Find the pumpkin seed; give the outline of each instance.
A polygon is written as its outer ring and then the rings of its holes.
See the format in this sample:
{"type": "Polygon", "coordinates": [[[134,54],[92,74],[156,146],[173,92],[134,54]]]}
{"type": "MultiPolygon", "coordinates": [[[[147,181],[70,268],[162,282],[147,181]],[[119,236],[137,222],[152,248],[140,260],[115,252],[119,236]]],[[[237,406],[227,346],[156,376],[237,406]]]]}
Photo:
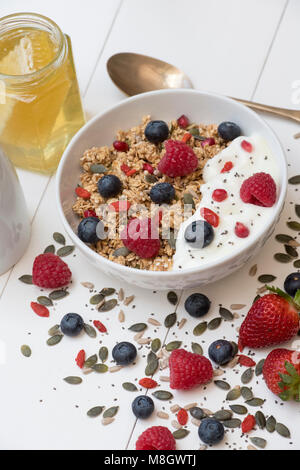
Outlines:
{"type": "Polygon", "coordinates": [[[275,280],[276,278],[277,277],[270,274],[263,274],[258,277],[258,281],[264,284],[267,284],[275,280]]]}
{"type": "Polygon", "coordinates": [[[219,410],[213,415],[216,420],[221,421],[226,421],[231,419],[232,415],[232,411],[228,410],[219,410]]]}
{"type": "Polygon", "coordinates": [[[90,170],[93,174],[97,173],[99,174],[107,172],[107,168],[104,165],[100,164],[93,164],[90,166],[90,170]]]}
{"type": "Polygon", "coordinates": [[[250,437],[250,441],[256,446],[260,448],[265,448],[267,443],[268,442],[264,439],[259,437],[250,437]]]}
{"type": "Polygon", "coordinates": [[[179,429],[173,432],[173,436],[175,440],[181,439],[187,436],[190,432],[189,430],[182,428],[180,429],[179,429]]]}
{"type": "Polygon", "coordinates": [[[65,245],[66,241],[64,235],[62,235],[62,234],[58,232],[54,232],[53,235],[53,239],[58,243],[62,245],[65,245]]]}
{"type": "Polygon", "coordinates": [[[173,305],[176,305],[178,301],[178,297],[176,293],[174,291],[170,291],[169,293],[168,291],[167,297],[168,301],[173,305]]]}
{"type": "Polygon", "coordinates": [[[219,309],[219,313],[220,315],[224,320],[231,321],[234,319],[233,314],[227,309],[223,307],[220,307],[219,309]]]}
{"type": "Polygon", "coordinates": [[[207,328],[207,322],[202,322],[200,323],[194,328],[193,333],[195,336],[199,336],[205,332],[207,328]]]}
{"type": "Polygon", "coordinates": [[[37,299],[38,303],[42,304],[40,305],[48,306],[52,306],[53,304],[52,300],[49,298],[45,296],[39,296],[37,299]]]}
{"type": "Polygon", "coordinates": [[[51,292],[48,297],[52,300],[59,300],[64,298],[69,295],[69,292],[65,290],[61,289],[62,290],[56,290],[51,292]]]}
{"type": "Polygon", "coordinates": [[[240,388],[233,388],[233,389],[229,391],[226,397],[226,399],[230,401],[238,399],[241,395],[241,391],[240,388]]]}
{"type": "Polygon", "coordinates": [[[176,312],[169,314],[165,319],[164,324],[166,328],[171,328],[176,322],[177,317],[176,312]]]}
{"type": "Polygon", "coordinates": [[[32,275],[23,275],[18,279],[22,282],[26,284],[33,284],[32,275]]]}
{"type": "Polygon", "coordinates": [[[231,409],[234,413],[243,415],[247,413],[248,411],[246,407],[242,405],[230,405],[230,406],[231,409]]]}
{"type": "Polygon", "coordinates": [[[143,331],[147,328],[147,324],[143,323],[138,323],[134,324],[130,327],[128,329],[134,332],[139,332],[143,331]]]}
{"type": "Polygon", "coordinates": [[[151,349],[155,354],[161,347],[161,340],[159,338],[155,338],[151,343],[151,349]]]}
{"type": "Polygon", "coordinates": [[[261,359],[257,364],[255,368],[255,375],[258,376],[262,374],[263,367],[264,365],[265,359],[261,359]]]}
{"type": "Polygon", "coordinates": [[[300,184],[300,175],[295,175],[297,176],[294,176],[288,179],[289,184],[300,184]]]}
{"type": "Polygon", "coordinates": [[[191,408],[190,409],[189,411],[192,417],[198,420],[200,420],[206,417],[206,415],[202,409],[198,407],[195,406],[191,408]]]}
{"type": "Polygon", "coordinates": [[[117,413],[119,409],[119,406],[114,406],[112,407],[111,407],[104,411],[103,418],[110,418],[114,417],[117,413]]]}
{"type": "Polygon", "coordinates": [[[147,173],[144,177],[145,181],[150,184],[152,184],[158,181],[158,179],[153,174],[147,173]]]}
{"type": "Polygon", "coordinates": [[[84,365],[86,368],[90,368],[94,365],[96,364],[98,359],[96,354],[93,355],[87,358],[84,364],[84,365]]]}
{"type": "Polygon", "coordinates": [[[55,251],[55,247],[54,245],[50,245],[46,247],[44,251],[44,253],[53,253],[54,255],[55,251]]]}
{"type": "Polygon", "coordinates": [[[247,387],[241,387],[241,394],[245,401],[246,400],[251,400],[253,397],[253,393],[251,389],[247,387]]]}
{"type": "Polygon", "coordinates": [[[158,359],[155,356],[155,359],[153,359],[149,360],[145,369],[145,375],[148,376],[152,376],[156,371],[158,367],[159,363],[158,359]]]}
{"type": "Polygon", "coordinates": [[[100,373],[104,373],[108,371],[108,367],[107,365],[102,363],[97,363],[99,364],[96,364],[91,367],[95,372],[100,373]]]}
{"type": "Polygon", "coordinates": [[[274,254],[274,259],[279,262],[283,263],[287,263],[291,261],[291,257],[288,255],[284,253],[278,253],[274,254]]]}
{"type": "Polygon", "coordinates": [[[179,349],[182,343],[181,341],[173,341],[169,343],[165,346],[165,349],[169,352],[170,352],[176,349],[179,349]]]}
{"type": "Polygon", "coordinates": [[[288,438],[290,437],[290,432],[289,430],[284,424],[280,423],[276,423],[275,428],[276,432],[282,436],[288,438]]]}
{"type": "Polygon", "coordinates": [[[30,357],[32,353],[31,348],[27,345],[22,345],[20,349],[22,354],[26,357],[30,357]]]}
{"type": "Polygon", "coordinates": [[[92,296],[89,301],[91,305],[98,305],[104,298],[104,296],[100,294],[96,294],[92,296]]]}
{"type": "Polygon", "coordinates": [[[193,342],[191,344],[192,351],[196,354],[203,355],[203,349],[201,345],[197,343],[193,342]]]}
{"type": "Polygon", "coordinates": [[[300,223],[296,221],[289,221],[288,223],[287,221],[287,226],[291,229],[296,231],[300,231],[300,223]]]}
{"type": "Polygon", "coordinates": [[[266,428],[268,432],[273,433],[275,431],[276,425],[276,419],[272,416],[271,416],[267,419],[266,424],[266,428]]]}
{"type": "Polygon", "coordinates": [[[173,397],[172,393],[168,391],[160,390],[156,391],[151,394],[156,398],[160,400],[166,401],[167,400],[171,400],[173,397]]]}
{"type": "Polygon", "coordinates": [[[256,422],[260,429],[264,429],[266,425],[266,419],[264,414],[260,410],[256,412],[255,417],[256,422]]]}
{"type": "Polygon", "coordinates": [[[300,217],[300,205],[295,204],[295,211],[297,216],[300,217]]]}
{"type": "Polygon", "coordinates": [[[90,417],[95,417],[99,416],[102,412],[104,408],[103,406],[98,406],[94,407],[87,411],[87,415],[90,417]]]}
{"type": "Polygon", "coordinates": [[[299,268],[300,268],[300,260],[298,260],[294,262],[293,265],[294,267],[299,268]]]}
{"type": "Polygon", "coordinates": [[[193,136],[200,136],[199,128],[197,127],[193,127],[189,129],[189,133],[193,136]]]}
{"type": "Polygon", "coordinates": [[[98,311],[101,312],[107,312],[113,309],[117,304],[118,303],[116,299],[111,299],[107,301],[104,304],[99,307],[98,311]]]}
{"type": "Polygon", "coordinates": [[[125,257],[130,253],[130,250],[126,247],[121,247],[117,249],[113,252],[113,256],[116,257],[122,256],[125,257]]]}
{"type": "Polygon", "coordinates": [[[57,324],[55,325],[48,330],[48,332],[49,336],[53,336],[59,332],[60,330],[60,325],[57,324]]]}
{"type": "Polygon", "coordinates": [[[233,348],[232,351],[232,357],[236,356],[236,355],[238,352],[238,347],[237,343],[236,343],[232,341],[231,340],[232,348],[233,348]]]}
{"type": "Polygon", "coordinates": [[[122,385],[123,388],[127,391],[136,391],[138,390],[136,386],[132,383],[128,382],[124,382],[122,385]]]}
{"type": "Polygon", "coordinates": [[[99,349],[99,354],[98,352],[100,360],[104,363],[107,360],[108,356],[108,351],[107,347],[104,346],[99,349]]]}
{"type": "Polygon", "coordinates": [[[97,336],[97,332],[96,332],[95,328],[88,324],[84,323],[84,330],[91,338],[95,338],[97,336]]]}
{"type": "Polygon", "coordinates": [[[289,245],[284,245],[286,252],[288,255],[294,258],[297,258],[298,256],[297,250],[293,247],[289,245]]]}
{"type": "Polygon", "coordinates": [[[69,246],[65,246],[57,250],[57,255],[61,257],[64,257],[69,255],[74,251],[75,247],[76,246],[70,245],[69,246]]]}
{"type": "Polygon", "coordinates": [[[193,198],[191,194],[190,193],[186,193],[183,195],[183,199],[184,205],[188,205],[192,207],[194,210],[195,208],[195,203],[193,198]]]}
{"type": "Polygon", "coordinates": [[[261,398],[254,397],[254,398],[247,400],[248,401],[244,402],[250,406],[259,406],[263,405],[265,400],[263,399],[259,399],[261,398]]]}
{"type": "Polygon", "coordinates": [[[283,234],[277,234],[275,237],[275,238],[278,242],[283,243],[283,244],[288,243],[293,240],[293,237],[289,236],[291,235],[283,234]]]}
{"type": "Polygon", "coordinates": [[[63,335],[61,334],[57,334],[53,336],[52,336],[47,340],[47,344],[50,346],[51,346],[55,345],[59,343],[63,337],[63,335]]]}
{"type": "Polygon", "coordinates": [[[242,374],[241,379],[241,380],[243,384],[247,384],[252,380],[253,374],[254,373],[252,369],[250,368],[249,368],[242,374]]]}
{"type": "Polygon", "coordinates": [[[157,358],[156,354],[152,351],[150,351],[147,357],[147,363],[150,363],[151,361],[155,361],[157,358]]]}
{"type": "Polygon", "coordinates": [[[210,330],[214,330],[217,329],[220,325],[222,321],[222,319],[221,317],[217,317],[213,319],[207,324],[207,328],[210,330]]]}
{"type": "Polygon", "coordinates": [[[214,383],[217,387],[223,390],[230,390],[231,387],[230,386],[226,381],[220,380],[215,380],[214,383]]]}
{"type": "Polygon", "coordinates": [[[100,292],[101,295],[105,297],[105,296],[109,296],[113,295],[116,291],[116,289],[114,288],[103,288],[100,292]]]}
{"type": "Polygon", "coordinates": [[[257,264],[256,264],[252,266],[249,271],[249,275],[252,277],[256,275],[257,269],[257,264]]]}
{"type": "Polygon", "coordinates": [[[254,299],[253,300],[252,304],[253,304],[262,297],[260,295],[256,295],[254,299]]]}
{"type": "Polygon", "coordinates": [[[69,384],[81,384],[82,382],[82,378],[75,376],[69,376],[62,379],[65,381],[69,384]]]}
{"type": "Polygon", "coordinates": [[[167,239],[169,244],[172,249],[176,249],[176,239],[177,233],[175,231],[171,230],[170,229],[168,236],[168,238],[167,239]]]}
{"type": "Polygon", "coordinates": [[[223,423],[223,426],[227,428],[233,429],[235,428],[239,428],[241,425],[241,420],[236,418],[232,418],[232,419],[225,420],[223,423]]]}

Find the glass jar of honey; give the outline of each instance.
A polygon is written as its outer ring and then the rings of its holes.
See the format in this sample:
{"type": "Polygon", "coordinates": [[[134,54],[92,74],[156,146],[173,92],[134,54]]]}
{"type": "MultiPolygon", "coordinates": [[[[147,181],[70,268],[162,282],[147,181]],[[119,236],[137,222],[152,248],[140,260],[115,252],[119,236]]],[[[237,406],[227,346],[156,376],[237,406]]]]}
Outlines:
{"type": "Polygon", "coordinates": [[[63,34],[59,27],[50,19],[34,13],[19,13],[0,18],[0,146],[15,165],[30,170],[46,173],[51,173],[56,169],[63,152],[70,139],[84,123],[84,116],[73,59],[70,38],[63,34]]]}

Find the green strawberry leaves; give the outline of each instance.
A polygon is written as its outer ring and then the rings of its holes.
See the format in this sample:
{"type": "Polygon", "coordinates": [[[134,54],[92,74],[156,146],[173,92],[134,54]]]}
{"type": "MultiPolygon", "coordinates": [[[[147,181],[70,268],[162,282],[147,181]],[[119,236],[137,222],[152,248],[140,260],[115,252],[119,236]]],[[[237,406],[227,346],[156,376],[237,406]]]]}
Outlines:
{"type": "Polygon", "coordinates": [[[299,311],[300,309],[300,289],[297,290],[295,295],[294,298],[279,288],[272,286],[270,286],[266,285],[267,289],[272,292],[287,300],[290,303],[299,311]]]}
{"type": "Polygon", "coordinates": [[[285,360],[285,368],[288,374],[282,373],[278,373],[282,381],[277,384],[282,391],[279,396],[283,401],[287,401],[291,399],[298,401],[300,401],[300,376],[294,365],[285,360]]]}

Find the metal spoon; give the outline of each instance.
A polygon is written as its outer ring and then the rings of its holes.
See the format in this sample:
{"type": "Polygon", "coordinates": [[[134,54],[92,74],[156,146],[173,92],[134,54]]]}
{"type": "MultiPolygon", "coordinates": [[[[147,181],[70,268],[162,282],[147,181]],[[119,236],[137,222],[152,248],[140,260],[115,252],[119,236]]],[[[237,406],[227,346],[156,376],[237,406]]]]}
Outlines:
{"type": "MultiPolygon", "coordinates": [[[[110,57],[107,63],[107,70],[111,79],[120,90],[131,96],[137,94],[160,89],[181,88],[193,88],[193,85],[189,77],[176,67],[163,61],[144,55],[133,53],[119,53],[110,57]]],[[[268,112],[288,118],[300,122],[300,110],[275,107],[242,99],[232,98],[237,101],[253,109],[268,112]]]]}

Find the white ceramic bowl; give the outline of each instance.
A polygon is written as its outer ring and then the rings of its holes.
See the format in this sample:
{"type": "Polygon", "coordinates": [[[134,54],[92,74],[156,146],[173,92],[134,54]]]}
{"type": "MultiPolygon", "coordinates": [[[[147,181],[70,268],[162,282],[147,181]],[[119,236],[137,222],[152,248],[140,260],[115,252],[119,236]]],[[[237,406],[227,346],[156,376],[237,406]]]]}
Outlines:
{"type": "Polygon", "coordinates": [[[86,124],[73,138],[64,153],[57,172],[57,198],[58,210],[66,230],[76,246],[81,250],[89,261],[100,270],[119,279],[145,288],[159,290],[193,287],[216,281],[230,274],[244,265],[250,259],[256,255],[273,232],[283,207],[287,188],[287,169],[285,156],[278,138],[261,117],[248,108],[228,98],[215,94],[193,90],[177,89],[179,90],[162,90],[138,95],[127,99],[98,115],[86,124]],[[236,122],[241,126],[243,135],[259,133],[267,142],[277,161],[282,179],[279,190],[273,218],[259,231],[249,241],[242,250],[225,256],[202,267],[184,269],[180,271],[156,272],[129,268],[110,261],[93,251],[77,237],[78,217],[71,211],[75,200],[74,191],[81,171],[79,163],[79,159],[85,150],[94,146],[110,145],[114,139],[116,131],[120,129],[127,129],[140,123],[143,116],[150,114],[153,119],[161,119],[167,121],[176,118],[184,113],[189,116],[192,121],[202,123],[219,123],[223,121],[231,121],[236,122]]]}

